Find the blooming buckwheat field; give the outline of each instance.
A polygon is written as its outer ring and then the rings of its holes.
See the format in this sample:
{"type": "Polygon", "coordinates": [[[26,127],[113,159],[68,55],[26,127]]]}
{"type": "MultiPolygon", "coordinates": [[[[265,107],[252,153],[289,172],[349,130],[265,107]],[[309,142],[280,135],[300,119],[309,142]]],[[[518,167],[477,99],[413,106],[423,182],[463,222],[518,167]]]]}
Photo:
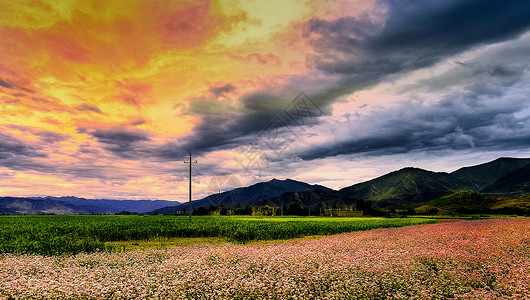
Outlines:
{"type": "Polygon", "coordinates": [[[436,224],[371,230],[318,238],[293,240],[281,243],[263,244],[177,247],[169,250],[149,250],[108,253],[104,252],[69,256],[49,256],[0,254],[0,299],[7,299],[260,299],[530,299],[530,218],[498,219],[470,221],[449,221],[436,224]]]}

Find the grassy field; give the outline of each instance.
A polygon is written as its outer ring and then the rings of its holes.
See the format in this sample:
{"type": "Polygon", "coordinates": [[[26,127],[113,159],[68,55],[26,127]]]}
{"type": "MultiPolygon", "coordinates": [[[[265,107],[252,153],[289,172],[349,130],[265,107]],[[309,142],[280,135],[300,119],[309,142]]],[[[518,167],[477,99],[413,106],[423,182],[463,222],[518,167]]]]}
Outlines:
{"type": "Polygon", "coordinates": [[[183,244],[187,245],[191,242],[204,243],[216,243],[225,242],[246,243],[252,241],[281,240],[314,235],[328,235],[379,228],[398,227],[419,224],[434,223],[434,220],[414,218],[334,218],[304,217],[220,217],[207,216],[194,217],[191,224],[186,216],[134,216],[0,216],[0,253],[31,253],[47,255],[86,253],[101,251],[117,251],[125,249],[148,247],[164,247],[183,244]],[[177,240],[184,237],[187,241],[177,240]]]}

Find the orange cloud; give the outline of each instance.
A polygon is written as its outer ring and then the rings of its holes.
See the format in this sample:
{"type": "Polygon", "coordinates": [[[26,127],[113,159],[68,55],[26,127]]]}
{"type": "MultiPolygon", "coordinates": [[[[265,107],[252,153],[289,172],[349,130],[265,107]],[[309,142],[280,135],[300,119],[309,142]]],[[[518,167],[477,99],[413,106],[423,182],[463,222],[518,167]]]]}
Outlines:
{"type": "MultiPolygon", "coordinates": [[[[0,1],[0,113],[3,117],[0,125],[28,126],[36,133],[51,132],[72,137],[40,150],[48,156],[39,159],[23,157],[19,160],[28,166],[17,179],[24,183],[47,175],[51,182],[64,185],[64,193],[76,193],[85,185],[84,195],[109,196],[105,183],[85,181],[79,177],[97,177],[136,173],[139,181],[148,178],[159,185],[148,188],[160,190],[160,197],[166,198],[166,190],[175,190],[177,183],[166,184],[162,176],[175,171],[152,172],[170,167],[143,155],[166,145],[171,156],[178,152],[179,139],[191,134],[199,125],[203,114],[233,113],[241,109],[241,95],[281,85],[290,75],[305,72],[304,66],[307,47],[301,34],[302,29],[298,24],[304,23],[314,10],[304,2],[272,1],[265,4],[235,0],[230,2],[213,0],[107,1],[55,0],[0,1]],[[76,182],[76,190],[70,190],[69,182],[76,182]],[[53,174],[61,174],[51,180],[53,174]]],[[[20,136],[19,141],[37,148],[36,139],[28,141],[20,136]]],[[[23,164],[16,160],[9,167],[23,164]]],[[[46,133],[47,140],[56,137],[46,133]]],[[[23,132],[11,132],[16,136],[23,132]]],[[[128,182],[129,178],[124,176],[123,181],[128,182]]]]}
{"type": "Polygon", "coordinates": [[[155,29],[159,32],[165,47],[181,49],[192,48],[202,44],[214,36],[216,32],[220,30],[227,25],[227,19],[220,14],[215,12],[214,5],[208,0],[203,0],[190,3],[178,3],[172,6],[167,0],[161,5],[153,3],[151,16],[157,16],[155,29]]]}

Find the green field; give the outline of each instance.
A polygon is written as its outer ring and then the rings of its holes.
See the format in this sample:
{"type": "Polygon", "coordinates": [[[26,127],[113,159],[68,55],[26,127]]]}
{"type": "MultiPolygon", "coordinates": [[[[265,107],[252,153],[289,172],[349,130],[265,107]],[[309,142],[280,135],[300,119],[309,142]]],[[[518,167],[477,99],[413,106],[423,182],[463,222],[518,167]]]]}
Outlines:
{"type": "Polygon", "coordinates": [[[346,218],[312,217],[230,217],[199,216],[194,218],[190,224],[187,217],[180,216],[55,216],[0,216],[0,253],[33,253],[46,255],[71,254],[83,252],[108,251],[116,250],[116,242],[147,241],[155,239],[182,238],[198,238],[211,237],[225,239],[230,242],[243,243],[252,241],[279,240],[315,235],[326,235],[388,227],[398,227],[437,222],[429,219],[409,218],[346,218]]]}

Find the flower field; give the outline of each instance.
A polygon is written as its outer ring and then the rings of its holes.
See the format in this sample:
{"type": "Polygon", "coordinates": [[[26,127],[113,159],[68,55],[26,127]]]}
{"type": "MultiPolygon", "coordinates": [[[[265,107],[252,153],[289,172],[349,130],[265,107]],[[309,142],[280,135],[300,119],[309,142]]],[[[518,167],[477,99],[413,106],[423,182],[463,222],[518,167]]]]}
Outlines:
{"type": "Polygon", "coordinates": [[[162,250],[144,250],[115,253],[102,252],[87,254],[52,256],[0,254],[0,298],[65,299],[307,299],[530,299],[530,218],[466,221],[459,220],[398,228],[387,228],[316,238],[293,240],[281,243],[240,245],[236,244],[191,246],[162,250]]]}

